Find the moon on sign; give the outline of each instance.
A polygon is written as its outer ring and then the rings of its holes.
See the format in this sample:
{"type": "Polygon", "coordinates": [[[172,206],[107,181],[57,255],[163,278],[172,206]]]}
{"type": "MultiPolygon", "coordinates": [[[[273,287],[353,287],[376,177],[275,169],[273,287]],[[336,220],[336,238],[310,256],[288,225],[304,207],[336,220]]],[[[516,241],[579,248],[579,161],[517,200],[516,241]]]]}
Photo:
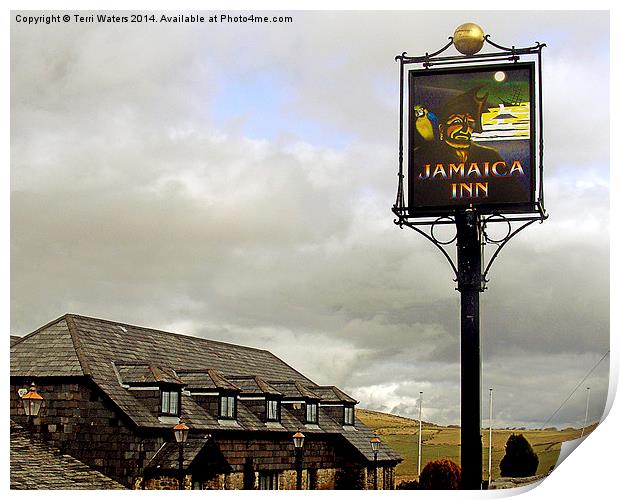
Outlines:
{"type": "Polygon", "coordinates": [[[494,79],[498,82],[502,82],[505,80],[506,76],[506,75],[503,71],[499,71],[494,74],[494,79]]]}

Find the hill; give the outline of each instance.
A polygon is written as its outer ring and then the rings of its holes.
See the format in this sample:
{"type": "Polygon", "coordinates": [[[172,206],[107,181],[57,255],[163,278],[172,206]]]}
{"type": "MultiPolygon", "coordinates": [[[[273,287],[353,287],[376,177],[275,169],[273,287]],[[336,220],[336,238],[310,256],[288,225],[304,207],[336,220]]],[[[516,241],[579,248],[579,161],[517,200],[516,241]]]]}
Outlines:
{"type": "MultiPolygon", "coordinates": [[[[363,409],[356,409],[356,416],[365,424],[374,429],[383,441],[403,456],[404,461],[396,467],[396,482],[413,479],[417,479],[418,443],[419,420],[363,409]]],[[[499,478],[499,463],[503,457],[505,444],[511,434],[523,434],[528,440],[539,457],[539,465],[537,474],[545,474],[556,464],[562,442],[579,438],[582,430],[571,428],[560,430],[553,428],[540,430],[492,429],[492,478],[499,478]]],[[[421,468],[430,461],[440,458],[448,458],[460,465],[460,426],[442,426],[422,420],[422,453],[421,468]]],[[[488,428],[483,433],[483,478],[488,479],[488,428]]],[[[587,435],[597,426],[594,424],[586,428],[587,435]]]]}

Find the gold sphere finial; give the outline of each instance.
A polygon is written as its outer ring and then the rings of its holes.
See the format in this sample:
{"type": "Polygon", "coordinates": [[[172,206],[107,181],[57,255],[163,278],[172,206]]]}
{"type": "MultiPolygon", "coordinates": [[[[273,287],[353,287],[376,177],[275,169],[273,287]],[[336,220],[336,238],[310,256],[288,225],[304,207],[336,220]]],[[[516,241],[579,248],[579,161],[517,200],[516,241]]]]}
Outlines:
{"type": "Polygon", "coordinates": [[[484,43],[484,33],[481,27],[474,23],[466,23],[457,27],[454,33],[453,38],[454,44],[456,49],[463,54],[468,55],[473,55],[480,51],[484,43]]]}

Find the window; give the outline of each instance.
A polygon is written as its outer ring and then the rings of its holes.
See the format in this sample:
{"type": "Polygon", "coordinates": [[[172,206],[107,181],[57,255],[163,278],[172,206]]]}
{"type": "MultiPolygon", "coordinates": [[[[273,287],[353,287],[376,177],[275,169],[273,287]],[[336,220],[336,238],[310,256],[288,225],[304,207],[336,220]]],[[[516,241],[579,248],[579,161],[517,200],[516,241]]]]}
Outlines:
{"type": "Polygon", "coordinates": [[[274,471],[265,471],[259,473],[259,490],[278,490],[278,473],[274,471]]]}
{"type": "Polygon", "coordinates": [[[277,400],[273,400],[267,399],[266,404],[266,421],[280,421],[280,402],[277,400]]]}
{"type": "Polygon", "coordinates": [[[344,425],[354,425],[355,421],[354,411],[354,407],[352,406],[344,406],[344,425]]]}
{"type": "Polygon", "coordinates": [[[179,405],[180,395],[179,391],[161,390],[161,415],[170,415],[179,416],[179,405]]]}
{"type": "Polygon", "coordinates": [[[236,397],[229,395],[225,395],[220,397],[219,418],[226,419],[236,419],[236,397]]]}
{"type": "Polygon", "coordinates": [[[318,403],[307,403],[306,406],[306,422],[309,423],[318,423],[318,403]]]}

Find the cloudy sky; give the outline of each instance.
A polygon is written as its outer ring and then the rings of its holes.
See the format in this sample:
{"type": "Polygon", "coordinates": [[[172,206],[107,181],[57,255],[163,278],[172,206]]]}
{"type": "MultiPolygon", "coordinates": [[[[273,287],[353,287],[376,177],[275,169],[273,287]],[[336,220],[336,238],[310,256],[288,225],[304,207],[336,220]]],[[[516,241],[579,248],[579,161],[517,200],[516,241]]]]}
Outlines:
{"type": "Polygon", "coordinates": [[[609,348],[609,17],[605,12],[280,12],[293,17],[293,23],[115,24],[70,22],[36,26],[15,22],[15,11],[11,23],[11,334],[24,335],[66,311],[268,349],[320,384],[336,384],[359,400],[362,407],[416,416],[419,391],[424,391],[424,419],[443,424],[459,423],[459,301],[450,268],[438,250],[416,232],[395,227],[390,209],[395,199],[398,137],[398,67],[393,57],[405,51],[412,55],[438,50],[461,22],[476,21],[499,44],[525,46],[544,41],[545,193],[550,219],[524,231],[504,249],[491,271],[489,287],[480,300],[485,424],[488,388],[493,386],[495,426],[534,426],[542,424],[581,426],[584,417],[586,386],[591,387],[590,421],[602,415],[607,393],[609,364],[607,356],[567,401],[561,405],[609,348]]]}

